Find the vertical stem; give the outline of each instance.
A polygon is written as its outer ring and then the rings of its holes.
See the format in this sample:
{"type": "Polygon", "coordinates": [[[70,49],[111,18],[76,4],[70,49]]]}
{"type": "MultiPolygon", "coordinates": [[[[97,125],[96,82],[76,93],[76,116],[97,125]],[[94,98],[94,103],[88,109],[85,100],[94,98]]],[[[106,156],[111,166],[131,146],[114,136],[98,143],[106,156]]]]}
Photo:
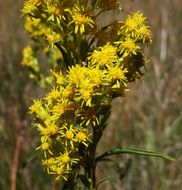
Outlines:
{"type": "Polygon", "coordinates": [[[11,181],[10,188],[12,190],[16,190],[16,184],[17,170],[18,166],[19,158],[21,147],[23,140],[24,129],[22,128],[24,128],[23,126],[20,130],[20,131],[17,138],[16,143],[14,155],[13,161],[11,174],[10,181],[11,181]]]}
{"type": "Polygon", "coordinates": [[[96,189],[96,178],[95,174],[96,170],[95,155],[97,145],[101,138],[103,133],[104,127],[103,125],[99,125],[101,126],[97,126],[94,130],[93,135],[93,143],[92,143],[90,148],[89,151],[89,162],[87,163],[88,165],[88,176],[91,181],[89,182],[91,183],[90,186],[90,190],[92,190],[96,189]]]}
{"type": "Polygon", "coordinates": [[[87,188],[90,190],[96,190],[96,185],[97,185],[96,181],[96,177],[95,174],[96,170],[95,155],[97,146],[102,136],[103,132],[107,125],[106,121],[107,121],[110,115],[110,106],[106,106],[106,107],[102,109],[104,110],[100,110],[100,114],[101,112],[103,117],[100,123],[100,125],[93,127],[93,135],[92,142],[89,146],[87,150],[88,151],[86,156],[85,157],[85,175],[88,180],[89,183],[87,188]]]}
{"type": "Polygon", "coordinates": [[[90,174],[91,183],[90,186],[90,190],[92,190],[96,188],[96,184],[95,169],[96,169],[95,164],[95,149],[92,156],[91,155],[91,159],[90,162],[91,160],[90,174]]]}

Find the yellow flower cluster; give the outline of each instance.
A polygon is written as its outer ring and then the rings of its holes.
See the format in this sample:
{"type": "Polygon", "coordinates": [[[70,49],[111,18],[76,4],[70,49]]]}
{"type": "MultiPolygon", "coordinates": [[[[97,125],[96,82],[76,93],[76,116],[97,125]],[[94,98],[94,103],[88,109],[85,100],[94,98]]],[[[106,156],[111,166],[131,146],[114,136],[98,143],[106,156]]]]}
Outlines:
{"type": "Polygon", "coordinates": [[[39,68],[37,60],[35,56],[34,52],[30,46],[26,46],[28,47],[24,48],[23,52],[23,56],[22,65],[27,66],[29,68],[30,68],[35,72],[39,72],[40,69],[39,68]]]}
{"type": "MultiPolygon", "coordinates": [[[[88,128],[84,128],[79,122],[76,126],[76,120],[74,120],[74,116],[70,117],[69,114],[74,114],[74,110],[77,110],[76,105],[74,105],[74,101],[65,98],[65,101],[67,100],[67,103],[62,101],[64,101],[62,97],[63,91],[63,86],[61,91],[57,89],[53,89],[44,99],[35,101],[34,100],[34,104],[30,108],[30,113],[35,114],[37,119],[37,128],[40,133],[41,137],[41,145],[37,149],[43,151],[44,155],[44,160],[42,160],[43,165],[45,166],[49,174],[54,174],[57,176],[56,179],[62,179],[66,180],[69,176],[75,169],[78,170],[80,166],[81,158],[79,154],[80,150],[80,143],[87,147],[89,142],[90,142],[90,138],[91,134],[88,128]]],[[[59,85],[57,88],[61,88],[59,85]]]]}
{"type": "Polygon", "coordinates": [[[99,67],[108,65],[116,61],[118,56],[117,55],[117,49],[113,46],[108,43],[103,47],[100,47],[99,52],[98,50],[94,50],[94,51],[88,59],[91,60],[91,65],[93,65],[97,64],[98,67],[99,65],[99,67]]]}
{"type": "Polygon", "coordinates": [[[88,67],[79,64],[75,66],[70,67],[67,74],[64,75],[60,72],[52,72],[56,79],[56,86],[41,100],[34,101],[34,103],[30,108],[30,113],[35,114],[38,125],[37,126],[41,136],[41,144],[38,148],[44,152],[45,160],[43,160],[43,164],[47,169],[48,173],[57,175],[57,179],[62,178],[66,180],[73,171],[73,167],[78,173],[78,169],[82,166],[83,157],[81,156],[79,147],[82,145],[82,150],[87,148],[92,141],[92,132],[95,127],[99,127],[100,123],[100,117],[103,113],[103,107],[110,107],[112,99],[115,97],[124,95],[126,90],[128,81],[126,76],[127,70],[117,54],[118,49],[115,46],[108,43],[104,46],[92,52],[88,58],[88,67]],[[59,158],[64,156],[66,160],[64,162],[59,158]]]}
{"type": "MultiPolygon", "coordinates": [[[[40,133],[40,145],[37,149],[43,152],[44,158],[41,162],[50,174],[55,174],[57,179],[69,180],[69,176],[76,176],[84,165],[85,161],[88,157],[88,151],[97,138],[98,134],[102,134],[103,124],[109,117],[105,114],[111,107],[111,102],[115,97],[124,96],[127,90],[128,83],[134,81],[142,76],[142,67],[144,67],[146,62],[142,52],[142,46],[144,43],[151,42],[150,30],[146,23],[146,18],[139,12],[129,15],[125,21],[116,21],[105,26],[100,26],[97,22],[97,18],[105,11],[112,9],[120,9],[118,1],[114,0],[105,1],[101,0],[96,1],[50,0],[28,0],[24,2],[23,12],[26,16],[25,28],[30,34],[33,46],[40,50],[43,49],[51,66],[51,71],[50,76],[55,78],[55,83],[52,83],[52,89],[40,100],[36,100],[30,108],[30,113],[34,115],[37,128],[40,133]],[[101,46],[99,36],[103,35],[107,41],[103,40],[101,46]]],[[[36,61],[36,56],[33,52],[32,47],[24,48],[22,64],[39,71],[36,61]]]]}
{"type": "Polygon", "coordinates": [[[45,27],[39,18],[38,19],[34,18],[26,17],[25,22],[25,29],[30,35],[30,36],[38,38],[37,37],[44,35],[46,35],[46,32],[45,27]]]}
{"type": "Polygon", "coordinates": [[[143,14],[139,11],[135,13],[130,15],[123,24],[119,33],[120,34],[122,34],[122,38],[130,38],[135,42],[144,42],[142,43],[148,42],[150,43],[152,41],[150,33],[150,29],[146,24],[146,17],[143,17],[143,14]]]}

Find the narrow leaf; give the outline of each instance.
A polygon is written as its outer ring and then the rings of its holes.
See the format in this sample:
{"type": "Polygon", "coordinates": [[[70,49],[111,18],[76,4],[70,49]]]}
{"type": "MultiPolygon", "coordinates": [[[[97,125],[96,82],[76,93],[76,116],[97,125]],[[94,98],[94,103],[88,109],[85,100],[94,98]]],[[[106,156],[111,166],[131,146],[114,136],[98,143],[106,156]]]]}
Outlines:
{"type": "Polygon", "coordinates": [[[174,158],[171,157],[162,153],[154,151],[150,151],[142,149],[132,148],[115,148],[109,151],[107,151],[100,156],[98,156],[95,160],[95,162],[102,161],[103,159],[103,158],[114,155],[121,154],[131,154],[140,155],[149,156],[158,157],[169,160],[174,161],[174,158]]]}

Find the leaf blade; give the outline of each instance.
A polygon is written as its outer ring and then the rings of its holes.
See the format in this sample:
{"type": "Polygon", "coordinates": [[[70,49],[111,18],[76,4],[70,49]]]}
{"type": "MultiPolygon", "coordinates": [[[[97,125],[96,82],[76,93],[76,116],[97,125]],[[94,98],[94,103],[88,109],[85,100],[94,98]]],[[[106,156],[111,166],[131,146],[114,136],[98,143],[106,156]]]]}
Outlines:
{"type": "Polygon", "coordinates": [[[155,151],[151,151],[143,149],[133,148],[115,148],[108,151],[107,151],[100,156],[98,156],[95,160],[96,162],[100,161],[104,158],[110,156],[120,154],[133,154],[138,155],[149,156],[162,158],[168,160],[172,161],[176,160],[172,157],[162,153],[155,151]]]}

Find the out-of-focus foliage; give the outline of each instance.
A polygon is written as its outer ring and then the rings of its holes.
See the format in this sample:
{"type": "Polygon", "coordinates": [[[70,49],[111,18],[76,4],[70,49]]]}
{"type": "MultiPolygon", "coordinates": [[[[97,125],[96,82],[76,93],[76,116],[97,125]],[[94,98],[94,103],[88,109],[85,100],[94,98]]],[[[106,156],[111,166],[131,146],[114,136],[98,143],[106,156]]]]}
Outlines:
{"type": "Polygon", "coordinates": [[[39,94],[34,84],[30,83],[27,73],[20,64],[22,57],[22,50],[27,40],[26,35],[23,31],[23,20],[21,16],[20,10],[22,6],[22,1],[20,0],[16,1],[8,0],[6,1],[0,1],[0,36],[1,34],[0,43],[0,113],[0,182],[0,189],[5,190],[10,189],[11,181],[11,176],[13,165],[13,161],[17,137],[18,137],[21,132],[23,135],[23,141],[21,148],[20,156],[18,161],[17,180],[17,189],[51,189],[51,180],[42,172],[42,168],[34,158],[39,157],[34,150],[37,143],[33,137],[35,134],[31,128],[28,128],[29,119],[27,118],[26,114],[30,100],[29,96],[39,94]]]}
{"type": "MultiPolygon", "coordinates": [[[[182,115],[181,117],[182,100],[181,96],[182,92],[181,82],[182,58],[181,54],[182,50],[181,18],[182,14],[181,12],[182,6],[179,0],[171,0],[126,1],[123,0],[123,9],[128,12],[141,8],[145,15],[150,18],[150,24],[153,30],[153,45],[149,53],[146,49],[146,53],[153,59],[144,83],[131,87],[131,91],[123,102],[118,99],[113,102],[113,113],[110,119],[110,127],[99,149],[103,151],[109,147],[111,142],[124,147],[128,146],[161,150],[175,157],[177,160],[171,163],[162,160],[137,158],[120,157],[114,165],[108,165],[110,172],[110,179],[105,186],[101,184],[100,189],[124,189],[128,190],[149,189],[169,190],[173,189],[180,190],[182,185],[182,170],[180,166],[182,162],[181,155],[182,144],[181,141],[182,137],[181,133],[182,115]],[[127,172],[130,167],[132,168],[127,172]]],[[[53,183],[44,173],[34,157],[29,155],[37,155],[31,152],[37,144],[32,137],[35,136],[32,129],[27,128],[28,124],[24,122],[26,119],[27,105],[30,102],[29,97],[39,93],[35,88],[34,84],[28,80],[27,74],[20,69],[21,55],[22,48],[25,44],[26,38],[23,32],[23,24],[20,20],[21,1],[5,0],[7,1],[0,1],[0,32],[1,36],[0,41],[0,78],[1,82],[0,91],[0,146],[1,150],[0,161],[0,189],[4,190],[9,189],[10,176],[15,145],[17,136],[24,126],[24,139],[19,160],[17,176],[17,189],[58,189],[58,185],[53,183]]],[[[108,167],[105,171],[105,165],[99,165],[98,177],[108,176],[108,167]]],[[[101,35],[103,38],[108,36],[101,35]]]]}

